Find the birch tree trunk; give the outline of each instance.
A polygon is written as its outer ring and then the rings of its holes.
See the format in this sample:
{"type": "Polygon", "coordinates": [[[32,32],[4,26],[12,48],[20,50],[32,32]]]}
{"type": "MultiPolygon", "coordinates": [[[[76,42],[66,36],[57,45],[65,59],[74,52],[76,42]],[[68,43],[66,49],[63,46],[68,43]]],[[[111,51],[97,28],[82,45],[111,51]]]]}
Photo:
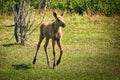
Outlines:
{"type": "Polygon", "coordinates": [[[18,0],[19,1],[15,0],[16,3],[15,4],[13,8],[14,16],[14,24],[15,22],[14,34],[16,42],[20,43],[20,39],[18,38],[20,38],[19,34],[20,36],[20,27],[18,25],[18,17],[19,13],[20,1],[18,0]]]}
{"type": "Polygon", "coordinates": [[[27,9],[25,4],[25,0],[15,0],[15,4],[13,8],[14,15],[14,19],[15,25],[14,34],[16,42],[21,43],[19,44],[24,45],[26,36],[26,31],[27,33],[26,29],[27,27],[26,26],[26,22],[25,24],[26,21],[25,20],[28,13],[28,10],[25,9],[27,9]]]}

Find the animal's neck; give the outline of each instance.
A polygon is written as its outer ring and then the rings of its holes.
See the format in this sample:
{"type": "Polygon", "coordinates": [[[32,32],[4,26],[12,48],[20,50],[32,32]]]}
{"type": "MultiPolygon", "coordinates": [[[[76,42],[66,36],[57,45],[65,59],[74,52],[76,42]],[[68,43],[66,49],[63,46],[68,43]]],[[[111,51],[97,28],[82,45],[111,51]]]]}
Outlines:
{"type": "Polygon", "coordinates": [[[61,27],[57,24],[55,23],[57,22],[53,22],[53,28],[55,32],[57,32],[61,30],[61,27]]]}

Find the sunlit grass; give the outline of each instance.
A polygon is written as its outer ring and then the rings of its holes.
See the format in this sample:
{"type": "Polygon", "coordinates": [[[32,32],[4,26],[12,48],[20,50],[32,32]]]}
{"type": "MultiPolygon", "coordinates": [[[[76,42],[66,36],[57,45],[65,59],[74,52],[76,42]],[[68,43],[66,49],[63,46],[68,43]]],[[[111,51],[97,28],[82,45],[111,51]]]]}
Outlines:
{"type": "MultiPolygon", "coordinates": [[[[15,42],[14,37],[12,39],[14,29],[13,27],[7,28],[9,27],[5,27],[5,22],[9,22],[10,20],[10,23],[6,23],[7,24],[11,24],[13,19],[13,15],[10,19],[5,17],[0,17],[0,24],[1,22],[0,29],[0,76],[0,80],[119,80],[120,78],[120,48],[120,22],[119,24],[120,19],[117,15],[117,17],[110,17],[98,16],[98,15],[90,17],[91,16],[80,16],[76,14],[72,15],[68,14],[66,14],[65,19],[67,25],[66,27],[62,29],[63,35],[62,40],[62,44],[64,53],[63,55],[61,64],[58,66],[57,70],[49,69],[46,62],[46,58],[43,47],[44,43],[44,40],[39,51],[38,57],[37,61],[35,65],[31,65],[38,41],[39,35],[39,27],[29,36],[24,47],[20,45],[15,42]]],[[[40,15],[36,14],[35,19],[33,18],[35,22],[31,29],[34,29],[41,22],[42,18],[43,15],[40,15]]],[[[48,47],[48,49],[49,55],[51,59],[51,66],[52,68],[53,58],[51,42],[51,40],[48,47]]],[[[52,13],[46,13],[46,15],[44,21],[49,21],[53,19],[52,13]]],[[[59,55],[59,50],[58,48],[56,49],[57,53],[57,59],[59,55]]]]}

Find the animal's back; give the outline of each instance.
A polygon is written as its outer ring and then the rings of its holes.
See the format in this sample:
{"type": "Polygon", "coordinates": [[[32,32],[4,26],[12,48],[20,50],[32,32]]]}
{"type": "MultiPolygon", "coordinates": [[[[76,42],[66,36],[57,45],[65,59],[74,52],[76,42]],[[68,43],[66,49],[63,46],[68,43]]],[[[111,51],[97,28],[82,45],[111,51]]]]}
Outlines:
{"type": "Polygon", "coordinates": [[[43,36],[44,34],[44,37],[48,37],[51,38],[52,36],[53,29],[52,26],[52,22],[45,22],[44,24],[43,22],[40,28],[40,31],[43,36]]]}

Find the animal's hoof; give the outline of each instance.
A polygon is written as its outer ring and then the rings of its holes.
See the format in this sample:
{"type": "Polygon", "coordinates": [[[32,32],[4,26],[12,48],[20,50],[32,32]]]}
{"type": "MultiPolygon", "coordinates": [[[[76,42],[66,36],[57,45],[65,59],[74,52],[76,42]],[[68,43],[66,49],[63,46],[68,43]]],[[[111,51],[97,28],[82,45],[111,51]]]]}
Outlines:
{"type": "Polygon", "coordinates": [[[53,69],[56,69],[57,65],[56,67],[56,64],[53,64],[53,69]]]}
{"type": "Polygon", "coordinates": [[[33,63],[34,65],[36,62],[36,58],[34,58],[33,63]]]}
{"type": "Polygon", "coordinates": [[[61,61],[59,59],[56,64],[57,65],[59,65],[61,61]]]}
{"type": "Polygon", "coordinates": [[[50,61],[47,62],[48,66],[49,68],[50,66],[50,61]]]}

